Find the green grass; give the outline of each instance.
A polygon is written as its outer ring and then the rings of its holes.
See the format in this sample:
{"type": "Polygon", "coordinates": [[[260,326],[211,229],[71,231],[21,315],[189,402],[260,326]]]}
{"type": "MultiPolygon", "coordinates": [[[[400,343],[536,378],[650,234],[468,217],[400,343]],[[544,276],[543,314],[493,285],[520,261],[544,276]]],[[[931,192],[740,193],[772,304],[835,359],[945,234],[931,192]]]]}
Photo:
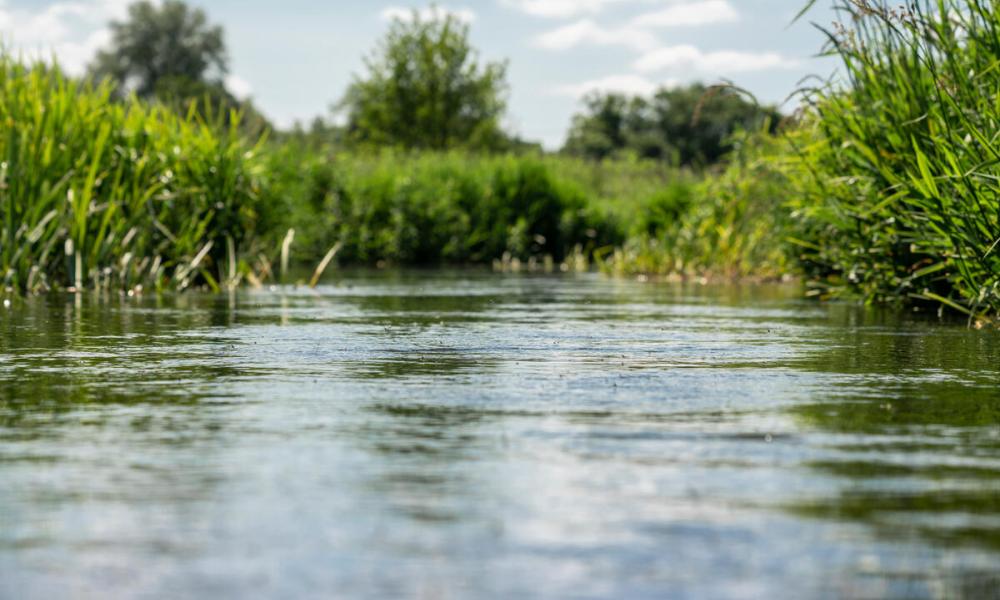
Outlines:
{"type": "Polygon", "coordinates": [[[465,153],[347,153],[296,142],[249,142],[240,132],[238,115],[207,115],[194,108],[180,116],[174,107],[153,105],[133,99],[116,103],[109,88],[65,76],[58,68],[0,58],[0,119],[5,125],[0,141],[0,276],[4,289],[33,293],[52,289],[181,290],[194,286],[221,289],[246,279],[257,282],[291,259],[314,266],[336,246],[338,260],[347,264],[402,265],[529,263],[585,267],[595,252],[607,253],[633,235],[657,235],[692,205],[696,176],[652,162],[628,161],[600,163],[543,155],[476,155],[465,153]]]}
{"type": "Polygon", "coordinates": [[[603,261],[602,267],[609,272],[630,275],[639,274],[719,279],[780,279],[798,272],[789,233],[792,229],[792,219],[787,208],[787,155],[785,142],[765,134],[742,134],[735,139],[736,150],[725,168],[705,174],[685,187],[664,187],[660,196],[642,206],[636,206],[637,221],[641,223],[652,214],[664,215],[653,227],[633,229],[625,242],[603,261]]]}
{"type": "Polygon", "coordinates": [[[250,253],[261,207],[260,170],[254,147],[239,136],[235,127],[203,122],[193,112],[185,119],[166,109],[134,101],[112,102],[109,87],[92,85],[64,76],[57,67],[25,63],[4,55],[0,59],[0,209],[0,279],[4,287],[32,293],[53,288],[88,288],[134,290],[137,286],[182,289],[192,285],[224,286],[240,278],[239,257],[250,253]]]}
{"type": "Polygon", "coordinates": [[[792,174],[795,209],[800,218],[804,265],[813,280],[817,295],[834,296],[857,293],[874,302],[930,301],[982,318],[1000,316],[1000,114],[1000,4],[996,0],[923,0],[906,9],[888,9],[871,1],[838,1],[846,26],[829,32],[832,53],[842,58],[842,78],[808,94],[810,105],[803,127],[810,141],[795,145],[800,164],[792,174]]]}
{"type": "Polygon", "coordinates": [[[28,292],[75,287],[130,290],[139,285],[161,289],[235,286],[244,276],[256,281],[290,258],[314,266],[324,257],[367,265],[532,264],[585,268],[595,262],[609,273],[769,279],[802,274],[815,297],[862,297],[869,301],[930,303],[967,314],[976,321],[1000,316],[1000,0],[923,0],[907,10],[888,10],[867,0],[837,0],[845,25],[829,33],[832,53],[843,59],[840,75],[828,84],[805,91],[806,107],[775,136],[741,133],[727,166],[698,174],[654,162],[622,159],[600,162],[536,154],[484,155],[465,153],[354,152],[297,141],[255,143],[242,138],[233,115],[205,118],[135,101],[113,102],[108,89],[67,78],[56,69],[0,57],[0,275],[5,288],[28,292]]]}
{"type": "Polygon", "coordinates": [[[830,53],[841,58],[843,68],[828,84],[804,91],[806,106],[778,137],[750,136],[718,177],[708,176],[694,194],[696,201],[675,224],[656,236],[632,236],[606,264],[611,270],[627,273],[750,276],[804,275],[814,296],[824,298],[862,298],[869,302],[927,304],[967,314],[974,323],[1000,318],[1000,45],[1000,3],[995,0],[922,0],[903,10],[869,0],[837,0],[843,24],[829,32],[830,53]]]}

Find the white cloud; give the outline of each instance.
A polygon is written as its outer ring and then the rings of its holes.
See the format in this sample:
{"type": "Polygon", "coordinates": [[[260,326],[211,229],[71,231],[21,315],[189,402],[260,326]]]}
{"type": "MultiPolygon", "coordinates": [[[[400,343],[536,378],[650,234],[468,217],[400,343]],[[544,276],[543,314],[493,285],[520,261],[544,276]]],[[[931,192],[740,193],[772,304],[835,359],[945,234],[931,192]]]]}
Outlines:
{"type": "MultiPolygon", "coordinates": [[[[48,60],[55,57],[66,72],[76,75],[82,74],[97,51],[111,43],[111,33],[108,25],[110,21],[125,18],[130,0],[77,0],[52,4],[41,10],[8,10],[4,1],[0,0],[0,36],[14,52],[22,53],[28,59],[48,60]]],[[[229,75],[226,80],[226,86],[237,98],[244,99],[249,97],[253,91],[249,83],[237,75],[229,75]]]]}
{"type": "Polygon", "coordinates": [[[551,18],[570,18],[583,15],[600,13],[605,7],[612,4],[626,2],[635,0],[502,0],[503,4],[510,6],[532,16],[551,18]]]}
{"type": "MultiPolygon", "coordinates": [[[[439,20],[443,20],[448,14],[462,22],[467,23],[471,23],[475,21],[476,15],[471,9],[450,9],[434,5],[415,10],[418,18],[424,21],[439,20]]],[[[408,22],[412,20],[414,16],[414,9],[396,6],[385,8],[380,14],[380,18],[385,21],[401,20],[408,22]]]]}
{"type": "Polygon", "coordinates": [[[640,15],[633,20],[633,25],[637,27],[695,27],[718,23],[737,22],[740,17],[739,13],[728,0],[703,0],[705,1],[692,2],[670,6],[661,10],[640,15]]]}
{"type": "Polygon", "coordinates": [[[594,92],[609,93],[621,93],[629,95],[649,96],[662,87],[675,87],[678,83],[674,80],[656,82],[641,75],[629,74],[615,75],[574,84],[559,85],[550,89],[551,94],[580,98],[594,92]]]}
{"type": "Polygon", "coordinates": [[[793,68],[799,65],[800,61],[788,58],[776,52],[765,52],[761,53],[732,51],[705,52],[696,47],[688,45],[669,46],[653,50],[645,54],[632,65],[637,72],[648,73],[666,70],[688,70],[716,74],[793,68]]]}
{"type": "Polygon", "coordinates": [[[238,100],[247,100],[253,93],[253,89],[250,83],[246,80],[239,76],[234,74],[230,74],[225,79],[225,86],[238,100]]]}
{"type": "Polygon", "coordinates": [[[125,17],[129,0],[77,0],[65,2],[58,2],[43,9],[34,11],[9,9],[0,4],[0,36],[12,51],[23,53],[26,57],[46,60],[54,56],[67,71],[74,74],[80,74],[96,51],[109,41],[108,21],[125,17]]]}
{"type": "Polygon", "coordinates": [[[551,50],[567,50],[585,44],[604,46],[622,46],[639,51],[650,51],[658,47],[658,41],[655,36],[647,31],[630,27],[614,28],[604,28],[589,19],[584,19],[545,33],[537,37],[535,41],[537,46],[551,50]]]}

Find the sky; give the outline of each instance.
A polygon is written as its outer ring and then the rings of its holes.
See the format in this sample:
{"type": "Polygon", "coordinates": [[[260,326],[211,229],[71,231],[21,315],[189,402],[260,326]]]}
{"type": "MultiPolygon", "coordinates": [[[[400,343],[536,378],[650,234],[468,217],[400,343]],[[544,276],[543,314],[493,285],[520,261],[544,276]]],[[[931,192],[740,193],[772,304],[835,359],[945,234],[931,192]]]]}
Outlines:
{"type": "MultiPolygon", "coordinates": [[[[508,61],[509,107],[505,125],[510,131],[553,149],[559,147],[584,94],[595,90],[647,94],[660,86],[731,81],[755,94],[761,102],[784,103],[805,76],[829,76],[836,67],[829,59],[816,58],[824,38],[808,21],[830,24],[832,12],[817,8],[804,20],[789,26],[804,0],[445,0],[433,6],[423,2],[360,0],[192,0],[188,3],[206,10],[211,21],[224,26],[230,55],[229,89],[249,98],[280,127],[309,122],[316,116],[331,117],[330,111],[355,76],[363,74],[363,57],[370,52],[393,18],[407,18],[413,11],[447,10],[470,24],[472,40],[484,61],[508,61]]],[[[0,0],[0,36],[7,48],[30,55],[55,56],[70,73],[81,73],[95,52],[109,42],[108,21],[124,17],[129,0],[0,0]]],[[[793,110],[794,100],[783,106],[793,110]]]]}

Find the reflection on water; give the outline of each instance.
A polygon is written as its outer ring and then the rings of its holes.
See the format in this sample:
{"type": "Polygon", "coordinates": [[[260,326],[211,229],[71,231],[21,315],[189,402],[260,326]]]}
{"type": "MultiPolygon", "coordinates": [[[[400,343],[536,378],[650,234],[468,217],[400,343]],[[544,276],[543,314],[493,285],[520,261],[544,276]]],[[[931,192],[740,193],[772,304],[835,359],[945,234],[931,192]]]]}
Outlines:
{"type": "MultiPolygon", "coordinates": [[[[1000,552],[1000,410],[1000,344],[996,335],[973,335],[958,329],[917,329],[896,324],[891,327],[869,326],[842,334],[842,340],[804,362],[816,371],[854,375],[835,386],[827,397],[791,408],[804,426],[838,434],[827,443],[828,456],[804,464],[844,483],[834,500],[820,495],[794,504],[789,508],[796,514],[827,519],[861,521],[874,533],[892,540],[912,540],[947,548],[976,548],[1000,552]]],[[[988,576],[1000,584],[1000,567],[988,576]]]]}
{"type": "Polygon", "coordinates": [[[52,297],[24,300],[0,312],[0,598],[105,597],[664,597],[990,597],[1000,585],[1000,336],[920,317],[804,302],[795,288],[653,285],[591,277],[505,277],[468,272],[356,273],[315,291],[286,289],[228,295],[128,299],[52,297]]]}

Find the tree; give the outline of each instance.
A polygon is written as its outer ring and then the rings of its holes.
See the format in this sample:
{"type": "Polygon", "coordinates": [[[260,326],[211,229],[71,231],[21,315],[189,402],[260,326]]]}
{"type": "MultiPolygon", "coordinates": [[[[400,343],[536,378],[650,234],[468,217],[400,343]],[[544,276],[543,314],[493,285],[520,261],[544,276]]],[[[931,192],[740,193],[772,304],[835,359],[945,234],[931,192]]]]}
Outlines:
{"type": "Polygon", "coordinates": [[[143,0],[130,5],[126,22],[111,22],[112,39],[110,48],[100,51],[90,67],[90,74],[96,78],[108,78],[116,82],[121,93],[133,92],[144,98],[154,98],[165,86],[172,90],[192,84],[206,84],[223,88],[223,80],[228,71],[228,59],[222,27],[208,24],[207,15],[201,9],[191,9],[181,0],[165,0],[160,7],[147,0],[143,0]]]}
{"type": "Polygon", "coordinates": [[[756,129],[766,125],[774,132],[782,116],[774,107],[762,107],[750,101],[734,89],[723,87],[708,88],[699,83],[684,88],[660,89],[650,98],[637,97],[629,98],[620,94],[597,94],[585,98],[585,111],[575,117],[563,151],[595,159],[603,159],[621,152],[630,152],[640,157],[671,161],[683,165],[707,166],[718,162],[731,150],[729,139],[737,129],[756,129]]]}
{"type": "Polygon", "coordinates": [[[165,0],[160,6],[143,0],[130,5],[126,22],[111,22],[112,38],[110,47],[99,52],[90,67],[91,76],[97,79],[109,79],[115,83],[118,97],[133,93],[147,100],[155,100],[185,115],[194,103],[198,114],[207,120],[229,123],[232,109],[241,111],[240,130],[254,138],[272,127],[265,116],[258,111],[251,101],[238,99],[225,87],[224,78],[228,71],[228,59],[222,27],[208,24],[207,15],[201,9],[192,9],[180,0],[165,0]]]}
{"type": "Polygon", "coordinates": [[[624,94],[593,94],[584,99],[585,113],[574,116],[572,124],[565,147],[566,152],[585,156],[601,160],[609,157],[626,147],[629,115],[633,112],[629,100],[624,94]]]}
{"type": "Polygon", "coordinates": [[[500,120],[506,108],[506,63],[480,64],[477,53],[469,43],[469,28],[453,15],[438,12],[426,19],[415,11],[410,19],[394,19],[385,37],[365,62],[367,76],[356,78],[339,106],[347,111],[348,135],[356,143],[413,148],[446,149],[456,147],[494,149],[507,143],[500,127],[500,120]]]}

